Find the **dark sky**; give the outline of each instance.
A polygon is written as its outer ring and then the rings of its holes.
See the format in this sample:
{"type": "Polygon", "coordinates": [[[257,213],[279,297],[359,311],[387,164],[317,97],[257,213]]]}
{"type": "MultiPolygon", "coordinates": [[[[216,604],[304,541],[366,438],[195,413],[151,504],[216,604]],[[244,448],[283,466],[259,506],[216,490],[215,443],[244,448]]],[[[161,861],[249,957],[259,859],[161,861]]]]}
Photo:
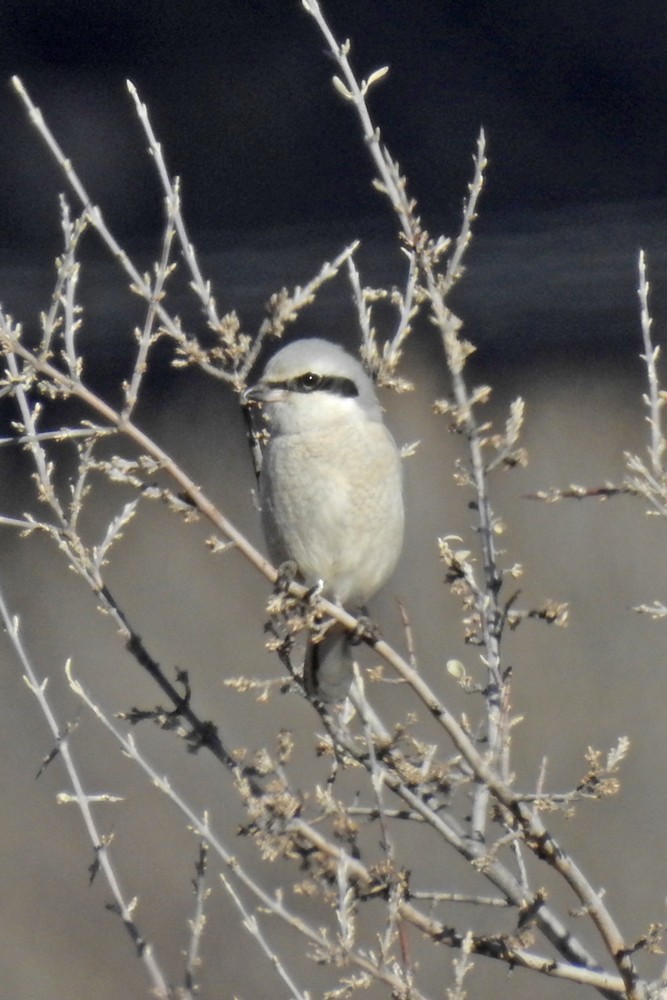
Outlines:
{"type": "MultiPolygon", "coordinates": [[[[21,75],[110,221],[123,238],[142,238],[158,228],[162,203],[123,81],[130,76],[148,103],[171,169],[183,176],[185,213],[195,237],[224,229],[251,231],[288,223],[315,225],[385,212],[369,184],[370,173],[352,111],[334,92],[329,81],[333,68],[315,26],[297,0],[189,0],[4,0],[0,13],[0,119],[4,140],[0,145],[0,250],[32,249],[57,232],[56,195],[63,185],[37,140],[7,81],[13,72],[21,75]]],[[[373,110],[393,151],[403,165],[428,217],[458,219],[479,126],[487,129],[490,165],[484,211],[528,210],[658,198],[667,194],[667,72],[667,9],[662,0],[552,3],[497,0],[354,0],[330,0],[324,5],[337,36],[352,38],[355,68],[363,75],[388,62],[392,71],[374,93],[373,110]]]]}

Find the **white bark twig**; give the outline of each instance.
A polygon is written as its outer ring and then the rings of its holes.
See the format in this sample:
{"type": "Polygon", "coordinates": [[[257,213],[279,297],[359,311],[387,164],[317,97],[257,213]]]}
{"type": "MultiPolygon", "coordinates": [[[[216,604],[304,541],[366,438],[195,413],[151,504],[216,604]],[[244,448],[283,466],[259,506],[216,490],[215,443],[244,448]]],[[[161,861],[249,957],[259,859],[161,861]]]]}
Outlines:
{"type": "Polygon", "coordinates": [[[72,787],[71,800],[78,806],[87,833],[95,852],[95,860],[90,870],[92,878],[97,870],[102,872],[114,900],[114,910],[118,913],[143,965],[156,997],[166,1000],[170,1000],[172,994],[160,967],[153,945],[146,941],[140,931],[134,916],[136,900],[126,901],[111,857],[109,840],[101,831],[90,805],[97,801],[113,801],[113,796],[88,795],[83,786],[69,743],[69,738],[59,723],[46,695],[47,679],[39,680],[21,639],[18,619],[11,615],[3,595],[0,590],[0,618],[24,672],[24,678],[29,689],[37,700],[57,748],[57,754],[62,760],[72,787]]]}

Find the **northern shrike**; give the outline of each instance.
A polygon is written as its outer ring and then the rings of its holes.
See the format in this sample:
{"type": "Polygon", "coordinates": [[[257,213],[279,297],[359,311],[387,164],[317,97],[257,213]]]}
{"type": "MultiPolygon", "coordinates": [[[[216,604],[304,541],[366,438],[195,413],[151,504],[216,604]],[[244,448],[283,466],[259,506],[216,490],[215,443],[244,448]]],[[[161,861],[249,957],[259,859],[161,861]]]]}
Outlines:
{"type": "MultiPolygon", "coordinates": [[[[322,595],[357,614],[386,582],[396,566],[402,546],[404,521],[401,457],[392,437],[385,426],[372,383],[359,362],[334,343],[315,338],[292,342],[270,359],[259,382],[244,393],[244,400],[262,403],[271,436],[264,450],[260,480],[262,522],[269,550],[275,565],[293,560],[306,587],[320,586],[322,595]]],[[[319,642],[308,641],[303,678],[308,693],[330,703],[345,700],[353,676],[349,634],[334,623],[319,642]]]]}

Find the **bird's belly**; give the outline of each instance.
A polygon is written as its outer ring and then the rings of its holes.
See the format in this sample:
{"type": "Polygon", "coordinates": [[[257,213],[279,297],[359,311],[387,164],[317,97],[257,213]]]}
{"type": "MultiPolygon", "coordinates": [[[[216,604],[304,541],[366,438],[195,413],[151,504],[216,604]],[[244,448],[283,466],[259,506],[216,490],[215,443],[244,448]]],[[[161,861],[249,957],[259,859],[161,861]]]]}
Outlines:
{"type": "Polygon", "coordinates": [[[401,548],[403,529],[403,514],[400,461],[391,438],[383,425],[374,425],[361,442],[358,434],[343,443],[333,460],[327,442],[315,437],[299,442],[278,440],[271,443],[265,455],[264,482],[262,493],[263,518],[272,558],[278,563],[290,559],[295,561],[305,582],[310,586],[322,580],[325,595],[349,605],[363,605],[387,580],[394,568],[401,548]]]}

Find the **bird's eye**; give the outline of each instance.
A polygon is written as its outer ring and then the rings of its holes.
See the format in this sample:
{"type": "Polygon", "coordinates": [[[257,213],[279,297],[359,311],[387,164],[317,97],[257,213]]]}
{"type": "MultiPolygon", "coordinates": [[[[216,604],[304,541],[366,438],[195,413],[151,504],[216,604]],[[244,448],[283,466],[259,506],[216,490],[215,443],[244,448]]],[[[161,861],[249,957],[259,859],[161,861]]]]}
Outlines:
{"type": "Polygon", "coordinates": [[[307,372],[298,377],[296,381],[300,389],[307,392],[313,391],[320,387],[324,381],[322,376],[312,372],[307,372]]]}

